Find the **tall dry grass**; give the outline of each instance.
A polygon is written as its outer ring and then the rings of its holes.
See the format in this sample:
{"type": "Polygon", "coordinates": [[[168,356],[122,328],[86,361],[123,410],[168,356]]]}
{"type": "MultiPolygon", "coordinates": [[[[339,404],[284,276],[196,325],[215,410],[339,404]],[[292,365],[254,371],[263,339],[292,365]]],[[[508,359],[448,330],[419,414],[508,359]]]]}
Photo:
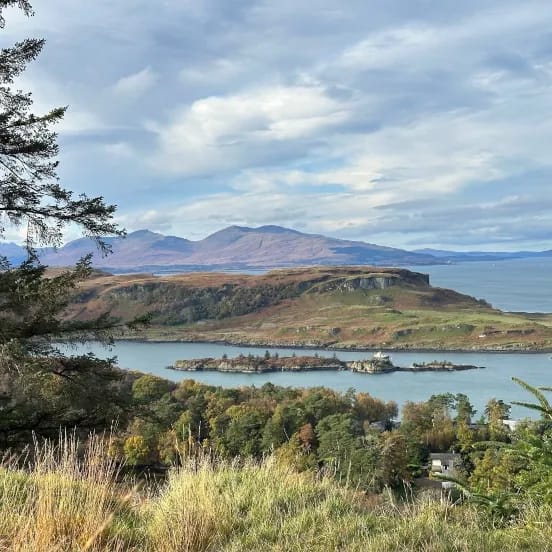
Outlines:
{"type": "Polygon", "coordinates": [[[9,550],[15,552],[36,552],[120,550],[129,549],[125,542],[115,534],[110,536],[109,531],[117,515],[126,509],[129,498],[124,496],[116,483],[117,467],[106,453],[106,440],[93,435],[83,448],[72,436],[62,435],[57,444],[49,442],[35,445],[25,467],[21,469],[15,461],[5,463],[0,472],[0,550],[9,550]]]}
{"type": "Polygon", "coordinates": [[[519,518],[498,528],[481,512],[469,505],[454,505],[447,501],[420,497],[399,501],[390,493],[371,497],[339,486],[324,474],[299,474],[270,458],[262,462],[214,460],[210,458],[195,458],[170,471],[166,480],[153,490],[140,493],[118,482],[117,468],[107,456],[105,440],[93,436],[85,447],[64,435],[57,445],[45,443],[37,446],[24,469],[14,462],[6,462],[0,470],[0,550],[19,552],[139,551],[144,552],[256,551],[322,552],[331,551],[370,552],[417,551],[428,552],[455,551],[552,551],[552,507],[538,504],[522,504],[519,518]]]}
{"type": "Polygon", "coordinates": [[[215,550],[281,550],[336,550],[346,541],[360,540],[371,521],[367,511],[361,516],[354,494],[339,487],[327,477],[318,478],[294,472],[291,468],[280,465],[272,458],[260,463],[251,461],[239,462],[227,462],[204,459],[199,462],[188,463],[172,472],[160,494],[150,502],[151,516],[149,523],[150,544],[156,552],[215,550]]]}

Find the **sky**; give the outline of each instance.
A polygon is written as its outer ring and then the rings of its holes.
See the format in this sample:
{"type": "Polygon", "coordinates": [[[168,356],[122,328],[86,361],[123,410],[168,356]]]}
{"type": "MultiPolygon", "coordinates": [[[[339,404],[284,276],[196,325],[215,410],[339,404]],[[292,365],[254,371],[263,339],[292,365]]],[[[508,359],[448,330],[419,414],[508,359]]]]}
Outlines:
{"type": "MultiPolygon", "coordinates": [[[[256,0],[93,0],[33,0],[36,16],[28,19],[14,9],[6,10],[6,27],[0,31],[2,47],[28,36],[47,38],[43,53],[19,79],[18,86],[33,93],[36,113],[64,104],[70,108],[59,129],[61,183],[74,191],[103,196],[108,203],[118,204],[117,220],[129,231],[145,228],[197,240],[228,225],[255,226],[277,224],[306,232],[412,249],[424,247],[503,250],[552,248],[552,2],[525,0],[256,0]]],[[[5,236],[17,240],[15,231],[5,236]]]]}

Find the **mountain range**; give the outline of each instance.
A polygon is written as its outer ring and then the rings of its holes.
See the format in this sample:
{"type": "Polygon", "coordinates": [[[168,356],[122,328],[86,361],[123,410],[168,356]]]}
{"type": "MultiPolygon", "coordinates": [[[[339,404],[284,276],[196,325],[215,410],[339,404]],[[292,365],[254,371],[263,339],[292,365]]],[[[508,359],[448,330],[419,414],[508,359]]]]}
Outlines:
{"type": "MultiPolygon", "coordinates": [[[[45,248],[40,251],[42,261],[49,266],[69,266],[88,253],[94,252],[93,262],[94,266],[115,272],[149,271],[162,272],[196,270],[262,270],[270,268],[315,265],[390,265],[397,266],[438,264],[471,260],[496,260],[529,256],[552,256],[552,251],[536,253],[532,252],[506,253],[471,252],[463,253],[430,249],[410,251],[363,242],[337,239],[314,234],[308,234],[282,227],[269,225],[256,228],[231,226],[210,235],[202,240],[194,241],[175,236],[168,236],[146,230],[140,230],[130,233],[124,238],[117,237],[105,239],[112,247],[112,254],[103,258],[90,238],[76,239],[57,249],[45,248]]],[[[0,247],[0,255],[6,257],[15,265],[25,257],[24,248],[12,243],[2,243],[0,247]]]]}

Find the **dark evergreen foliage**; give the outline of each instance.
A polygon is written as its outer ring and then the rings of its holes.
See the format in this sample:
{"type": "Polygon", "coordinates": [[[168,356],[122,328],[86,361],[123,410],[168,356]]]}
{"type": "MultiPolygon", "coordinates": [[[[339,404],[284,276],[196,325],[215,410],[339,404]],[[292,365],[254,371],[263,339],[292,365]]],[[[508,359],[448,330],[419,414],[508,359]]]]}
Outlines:
{"type": "MultiPolygon", "coordinates": [[[[57,246],[61,243],[64,229],[69,225],[77,225],[85,235],[92,237],[104,253],[108,252],[107,244],[101,238],[107,235],[123,235],[113,220],[115,206],[106,204],[102,197],[77,196],[60,184],[57,175],[59,147],[54,127],[65,115],[66,107],[58,107],[45,114],[37,115],[32,112],[32,94],[14,88],[14,81],[39,54],[44,46],[44,40],[30,38],[0,50],[0,239],[9,227],[23,227],[26,231],[27,259],[20,266],[12,267],[5,258],[0,258],[0,437],[2,446],[28,441],[32,432],[47,435],[58,432],[61,427],[77,427],[83,431],[108,426],[123,415],[124,407],[120,386],[124,384],[122,375],[110,361],[99,360],[91,355],[75,356],[64,354],[54,343],[68,336],[72,339],[109,338],[109,330],[115,322],[106,314],[86,323],[65,323],[60,317],[78,283],[91,274],[90,258],[85,258],[71,270],[48,273],[35,252],[35,245],[57,246]]],[[[0,27],[4,26],[4,8],[19,6],[27,16],[33,15],[31,5],[25,0],[0,0],[0,27]]]]}

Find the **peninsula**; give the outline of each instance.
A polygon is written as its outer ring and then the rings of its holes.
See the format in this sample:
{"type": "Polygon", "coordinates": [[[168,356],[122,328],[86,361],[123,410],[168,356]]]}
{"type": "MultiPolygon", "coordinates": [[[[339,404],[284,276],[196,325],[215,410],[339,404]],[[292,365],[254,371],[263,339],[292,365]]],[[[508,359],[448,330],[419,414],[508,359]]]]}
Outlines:
{"type": "Polygon", "coordinates": [[[456,365],[448,361],[436,361],[429,363],[414,364],[408,367],[394,366],[389,356],[380,352],[374,354],[372,358],[364,360],[343,361],[335,357],[331,358],[316,356],[289,356],[285,357],[271,356],[267,353],[263,356],[243,355],[233,358],[209,358],[185,360],[178,360],[168,368],[180,371],[212,371],[236,373],[298,372],[309,371],[326,371],[330,370],[341,371],[348,370],[354,372],[370,374],[378,374],[402,371],[414,372],[429,371],[457,371],[483,368],[475,365],[456,365]]]}
{"type": "Polygon", "coordinates": [[[145,329],[122,333],[117,338],[152,341],[212,342],[269,347],[323,348],[367,350],[507,351],[537,351],[552,350],[552,314],[509,313],[493,308],[488,302],[451,290],[432,286],[427,274],[404,269],[360,266],[338,266],[282,269],[255,275],[228,273],[185,273],[169,276],[157,276],[150,274],[115,275],[99,272],[79,287],[65,313],[66,321],[89,321],[108,311],[123,322],[148,313],[152,321],[145,329]]]}

